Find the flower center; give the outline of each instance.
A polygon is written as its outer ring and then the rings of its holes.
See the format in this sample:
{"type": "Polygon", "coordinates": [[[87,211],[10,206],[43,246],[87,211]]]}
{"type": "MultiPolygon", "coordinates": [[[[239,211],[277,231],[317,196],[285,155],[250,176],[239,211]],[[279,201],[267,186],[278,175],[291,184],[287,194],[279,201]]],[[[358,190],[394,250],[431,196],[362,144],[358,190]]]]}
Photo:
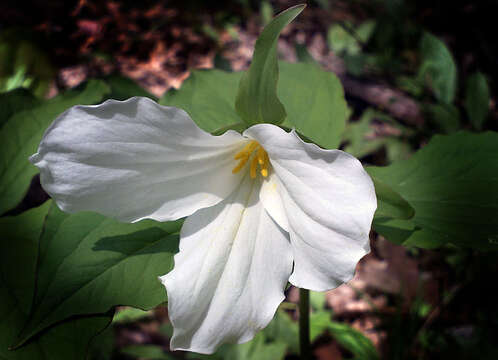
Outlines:
{"type": "Polygon", "coordinates": [[[250,177],[254,179],[257,175],[257,169],[259,164],[260,171],[259,169],[260,174],[264,177],[268,177],[269,159],[268,154],[260,144],[256,141],[252,140],[239,152],[234,156],[234,160],[240,160],[236,167],[233,168],[232,172],[233,174],[237,173],[244,167],[246,163],[250,160],[250,177]]]}

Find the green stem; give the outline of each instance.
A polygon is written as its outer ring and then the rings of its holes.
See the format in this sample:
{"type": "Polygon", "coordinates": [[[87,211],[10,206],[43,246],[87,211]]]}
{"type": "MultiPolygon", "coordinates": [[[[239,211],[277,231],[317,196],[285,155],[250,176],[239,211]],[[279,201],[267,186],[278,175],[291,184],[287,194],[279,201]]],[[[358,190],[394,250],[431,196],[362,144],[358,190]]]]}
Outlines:
{"type": "Polygon", "coordinates": [[[311,360],[312,358],[310,340],[310,315],[309,294],[309,290],[299,288],[299,326],[300,348],[301,360],[311,360]]]}

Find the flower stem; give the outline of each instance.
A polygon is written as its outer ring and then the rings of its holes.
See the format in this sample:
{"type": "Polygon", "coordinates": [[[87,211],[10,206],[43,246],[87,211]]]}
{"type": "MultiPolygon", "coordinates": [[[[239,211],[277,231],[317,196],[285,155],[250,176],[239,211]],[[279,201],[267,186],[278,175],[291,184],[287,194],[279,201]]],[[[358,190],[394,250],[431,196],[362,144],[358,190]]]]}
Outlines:
{"type": "Polygon", "coordinates": [[[300,354],[302,360],[311,360],[312,358],[310,340],[310,321],[309,294],[309,290],[300,288],[299,291],[299,326],[300,348],[300,354]]]}

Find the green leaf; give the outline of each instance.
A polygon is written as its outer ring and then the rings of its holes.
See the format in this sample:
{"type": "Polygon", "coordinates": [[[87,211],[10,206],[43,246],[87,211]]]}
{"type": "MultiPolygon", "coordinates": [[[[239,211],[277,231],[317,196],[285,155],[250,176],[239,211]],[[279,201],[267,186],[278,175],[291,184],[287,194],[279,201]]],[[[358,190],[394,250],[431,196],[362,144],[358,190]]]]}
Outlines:
{"type": "Polygon", "coordinates": [[[260,13],[261,21],[263,25],[264,26],[268,25],[271,21],[273,17],[274,13],[273,7],[272,6],[270,2],[266,0],[265,0],[261,2],[260,9],[260,13]]]}
{"type": "Polygon", "coordinates": [[[457,68],[455,62],[451,53],[444,43],[432,34],[425,32],[421,40],[420,50],[422,61],[419,71],[419,76],[426,79],[433,90],[435,97],[440,101],[448,104],[452,103],[455,97],[457,86],[457,68]]]}
{"type": "Polygon", "coordinates": [[[41,43],[39,36],[26,30],[13,28],[0,32],[0,92],[9,91],[18,88],[29,88],[37,97],[43,97],[46,93],[50,83],[54,79],[55,71],[51,64],[46,52],[37,45],[41,43]]]}
{"type": "Polygon", "coordinates": [[[35,97],[28,90],[21,88],[17,89],[13,90],[6,93],[0,93],[0,128],[14,115],[18,112],[25,110],[27,110],[39,105],[42,101],[35,97]]]}
{"type": "Polygon", "coordinates": [[[71,90],[28,110],[18,112],[9,119],[0,130],[0,141],[2,148],[0,155],[0,196],[2,200],[0,204],[0,214],[12,209],[21,201],[27,190],[33,176],[37,173],[38,169],[29,163],[28,158],[35,152],[45,130],[56,117],[69,107],[80,104],[93,104],[99,102],[109,90],[108,86],[102,81],[90,80],[83,90],[71,90]]]}
{"type": "Polygon", "coordinates": [[[36,262],[38,249],[38,241],[43,229],[44,220],[50,206],[49,202],[37,208],[32,209],[16,217],[8,217],[0,218],[1,237],[0,268],[0,359],[29,360],[46,359],[48,355],[52,360],[63,360],[67,359],[84,360],[87,347],[91,339],[100,331],[109,324],[111,317],[107,315],[94,316],[65,322],[49,329],[40,336],[22,348],[14,351],[7,349],[12,344],[23,327],[28,318],[34,291],[36,262]]]}
{"type": "Polygon", "coordinates": [[[429,114],[432,121],[439,130],[444,133],[450,133],[458,131],[461,128],[460,123],[460,114],[458,109],[454,105],[441,103],[443,104],[431,104],[427,106],[427,110],[429,114]]]}
{"type": "Polygon", "coordinates": [[[468,78],[466,90],[465,108],[472,124],[477,130],[481,130],[487,116],[489,110],[490,94],[489,88],[485,76],[480,72],[476,72],[468,78]]]}
{"type": "Polygon", "coordinates": [[[112,323],[128,323],[137,321],[146,318],[150,317],[153,315],[152,311],[146,311],[139,309],[128,307],[116,312],[113,318],[112,323]]]}
{"type": "Polygon", "coordinates": [[[331,322],[328,327],[328,329],[334,339],[343,347],[353,354],[353,359],[360,360],[376,360],[380,359],[379,355],[376,350],[371,341],[360,332],[354,329],[348,325],[335,322],[331,322]]]}
{"type": "Polygon", "coordinates": [[[37,267],[37,285],[29,320],[19,338],[20,344],[51,325],[75,316],[105,313],[117,305],[126,305],[144,309],[150,309],[167,300],[165,290],[158,280],[158,276],[165,274],[173,268],[173,255],[178,251],[178,233],[182,222],[161,223],[148,220],[127,225],[94,213],[83,212],[75,214],[65,214],[53,205],[45,220],[44,229],[40,239],[37,267]]]}
{"type": "Polygon", "coordinates": [[[194,70],[186,81],[184,82],[179,90],[172,89],[166,92],[159,102],[162,105],[178,107],[188,112],[197,125],[206,131],[212,133],[229,126],[238,123],[242,125],[242,121],[237,114],[234,107],[235,98],[237,91],[238,85],[243,73],[239,72],[233,73],[215,69],[213,70],[194,70]]]}
{"type": "Polygon", "coordinates": [[[326,296],[325,292],[322,292],[310,291],[310,303],[313,309],[318,310],[322,310],[325,308],[326,302],[326,296]]]}
{"type": "Polygon", "coordinates": [[[330,313],[323,311],[319,311],[310,315],[310,336],[313,341],[327,330],[335,340],[345,349],[354,354],[352,359],[363,360],[378,360],[379,356],[371,341],[360,332],[352,328],[348,325],[335,322],[331,320],[330,313]]]}
{"type": "Polygon", "coordinates": [[[279,124],[283,122],[286,116],[286,110],[280,101],[277,96],[278,70],[277,49],[277,42],[279,35],[283,28],[291,22],[304,9],[305,5],[297,5],[284,11],[274,18],[264,29],[256,43],[252,62],[249,69],[241,79],[235,103],[235,108],[241,119],[246,123],[250,125],[261,123],[268,123],[279,124]]]}
{"type": "Polygon", "coordinates": [[[349,153],[358,158],[361,158],[371,153],[376,151],[384,145],[384,139],[378,138],[369,140],[367,136],[374,133],[371,123],[379,112],[369,108],[363,112],[361,118],[357,121],[348,123],[342,139],[348,143],[344,150],[349,153]]]}
{"type": "Polygon", "coordinates": [[[348,22],[333,25],[328,29],[327,37],[329,48],[336,53],[340,55],[358,55],[361,51],[361,46],[366,43],[367,43],[373,33],[376,25],[376,21],[366,21],[354,29],[352,24],[348,22]]]}
{"type": "Polygon", "coordinates": [[[298,353],[299,347],[297,340],[298,338],[298,332],[297,323],[291,320],[289,316],[285,311],[279,310],[274,318],[267,327],[257,334],[251,341],[241,344],[225,344],[221,346],[215,354],[207,355],[188,353],[186,357],[189,359],[195,359],[216,360],[220,359],[229,360],[273,360],[284,359],[287,349],[294,353],[298,353]]]}
{"type": "Polygon", "coordinates": [[[324,71],[318,66],[312,63],[302,63],[292,64],[280,62],[281,75],[278,90],[278,94],[285,106],[288,116],[282,126],[293,127],[299,132],[320,146],[326,148],[337,148],[341,141],[347,118],[349,114],[342,86],[338,78],[333,73],[324,71]]]}
{"type": "Polygon", "coordinates": [[[273,341],[280,342],[286,344],[291,352],[296,354],[299,353],[299,345],[297,341],[299,332],[297,322],[293,321],[287,312],[283,310],[279,309],[276,314],[274,318],[270,323],[263,331],[265,336],[269,341],[273,341]]]}
{"type": "Polygon", "coordinates": [[[284,359],[287,346],[285,343],[277,342],[266,343],[264,335],[262,332],[256,334],[256,335],[252,341],[242,344],[225,346],[223,350],[223,358],[233,360],[279,360],[284,359]]]}
{"type": "Polygon", "coordinates": [[[358,46],[357,42],[351,34],[345,29],[343,25],[339,24],[333,24],[329,29],[327,35],[328,45],[331,50],[338,55],[342,55],[349,52],[356,53],[361,49],[358,46]]]}
{"type": "Polygon", "coordinates": [[[434,247],[449,243],[459,246],[476,248],[482,250],[498,250],[498,179],[496,175],[498,171],[498,134],[490,132],[482,134],[473,134],[466,132],[460,132],[450,136],[435,136],[431,142],[407,160],[398,162],[386,167],[370,167],[368,170],[371,175],[387,184],[409,202],[415,210],[415,216],[410,220],[387,220],[380,223],[374,223],[374,228],[389,240],[406,245],[424,247],[434,247]]]}
{"type": "Polygon", "coordinates": [[[311,314],[310,319],[310,339],[312,343],[329,328],[328,327],[331,322],[331,315],[329,312],[322,310],[323,311],[318,311],[311,314]]]}
{"type": "MultiPolygon", "coordinates": [[[[378,203],[378,206],[375,215],[376,218],[385,218],[402,219],[406,220],[412,218],[416,212],[413,208],[402,196],[381,180],[371,175],[374,184],[378,203]]],[[[370,167],[365,169],[369,172],[370,167]]]]}
{"type": "MultiPolygon", "coordinates": [[[[312,63],[302,64],[293,64],[280,62],[280,80],[278,86],[278,95],[288,111],[288,117],[283,125],[289,128],[293,128],[324,148],[338,148],[348,115],[347,107],[342,86],[339,80],[333,73],[327,72],[312,63]]],[[[160,99],[159,104],[178,107],[187,111],[197,125],[206,131],[218,134],[223,130],[230,128],[238,130],[244,130],[245,126],[234,109],[235,96],[242,73],[231,73],[218,70],[193,71],[179,90],[170,90],[160,99]]]]}
{"type": "Polygon", "coordinates": [[[129,356],[133,358],[138,358],[146,360],[172,360],[177,358],[170,355],[166,354],[160,346],[154,345],[130,345],[121,349],[120,352],[129,356]]]}
{"type": "Polygon", "coordinates": [[[362,114],[358,121],[348,123],[346,129],[342,138],[347,144],[344,149],[347,152],[358,158],[361,158],[379,150],[380,148],[385,147],[388,159],[390,162],[394,159],[402,159],[408,157],[410,150],[410,146],[404,141],[402,137],[392,136],[371,136],[375,134],[374,128],[371,125],[374,120],[384,122],[397,129],[402,135],[406,135],[410,134],[410,130],[396,122],[393,118],[386,114],[375,110],[371,108],[367,108],[362,114]]]}
{"type": "Polygon", "coordinates": [[[106,97],[112,99],[121,100],[125,100],[131,97],[138,96],[147,97],[153,100],[157,101],[157,97],[151,94],[144,89],[135,82],[129,78],[117,75],[112,75],[104,79],[109,86],[111,91],[106,97]]]}

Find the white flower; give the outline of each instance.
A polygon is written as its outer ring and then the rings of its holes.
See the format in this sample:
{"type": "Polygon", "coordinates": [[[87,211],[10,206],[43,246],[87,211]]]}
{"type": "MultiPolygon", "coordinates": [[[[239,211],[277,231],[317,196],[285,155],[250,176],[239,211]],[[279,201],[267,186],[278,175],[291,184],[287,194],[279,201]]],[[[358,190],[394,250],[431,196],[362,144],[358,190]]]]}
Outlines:
{"type": "Polygon", "coordinates": [[[218,137],[200,130],[183,110],[161,106],[146,98],[132,98],[123,102],[111,100],[96,106],[76,106],[62,114],[45,133],[38,150],[30,159],[41,170],[41,184],[62,210],[70,212],[89,210],[130,222],[148,218],[166,222],[188,216],[181,231],[180,251],[175,257],[174,270],[160,278],[167,290],[169,314],[174,330],[171,348],[211,354],[222,342],[246,342],[268,324],[282,300],[287,281],[298,287],[319,291],[332,289],[352,278],[357,261],[369,251],[369,232],[376,205],[376,198],[373,183],[357,158],[338,150],[324,150],[313,144],[304,143],[294,132],[288,133],[276,126],[267,124],[254,125],[241,134],[231,130],[218,137]]]}

